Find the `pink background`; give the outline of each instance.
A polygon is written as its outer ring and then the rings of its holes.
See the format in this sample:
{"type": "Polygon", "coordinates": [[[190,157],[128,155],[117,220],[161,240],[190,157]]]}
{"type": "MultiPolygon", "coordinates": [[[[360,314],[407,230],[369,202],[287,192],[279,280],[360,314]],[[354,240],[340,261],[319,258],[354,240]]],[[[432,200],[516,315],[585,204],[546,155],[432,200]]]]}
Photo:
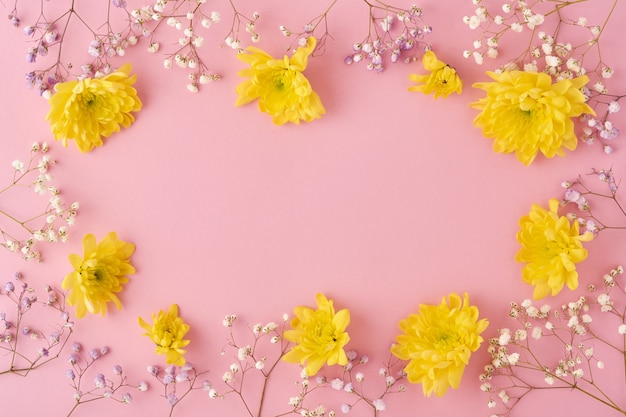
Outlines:
{"type": "MultiPolygon", "coordinates": [[[[67,201],[79,200],[81,209],[68,243],[43,246],[44,263],[24,263],[19,257],[0,250],[1,282],[20,270],[33,286],[57,285],[70,270],[67,254],[82,253],[82,235],[93,232],[100,240],[109,230],[138,247],[132,259],[137,271],[121,295],[124,310],[111,309],[106,317],[90,316],[77,321],[73,338],[87,348],[108,345],[112,354],[102,365],[122,364],[131,381],[148,380],[153,390],[133,394],[135,402],[127,407],[105,400],[80,406],[74,416],[166,416],[169,408],[144,368],[151,364],[164,365],[136,321],[176,302],[190,328],[188,358],[218,386],[229,361],[220,356],[227,332],[220,323],[226,314],[237,314],[244,323],[275,321],[298,305],[314,306],[315,294],[321,292],[352,313],[350,348],[368,355],[374,365],[372,391],[379,389],[374,370],[386,359],[400,319],[416,311],[419,303],[436,303],[451,292],[466,292],[491,324],[484,336],[493,336],[497,328],[511,325],[507,316],[509,301],[532,297],[532,288],[521,282],[521,265],[514,261],[518,220],[535,202],[546,206],[549,198],[561,196],[560,182],[595,168],[613,167],[618,177],[626,177],[622,138],[611,156],[583,145],[563,158],[548,160],[541,158],[526,168],[511,155],[494,154],[491,143],[471,123],[477,112],[467,105],[482,95],[470,85],[485,78],[483,71],[495,67],[489,60],[483,68],[461,58],[462,50],[471,48],[472,34],[462,22],[462,16],[474,12],[470,0],[423,3],[426,20],[435,30],[428,40],[441,58],[457,68],[465,82],[464,93],[444,100],[407,92],[409,73],[423,73],[421,63],[389,65],[381,75],[369,72],[361,65],[344,66],[343,58],[367,32],[367,9],[360,1],[340,2],[330,14],[330,39],[324,55],[311,59],[306,74],[325,105],[328,114],[311,124],[276,126],[252,104],[234,109],[237,71],[244,67],[231,50],[215,46],[228,30],[230,15],[226,1],[213,6],[222,13],[223,21],[208,32],[203,52],[223,80],[203,87],[200,94],[187,93],[184,70],[164,71],[161,54],[145,54],[145,43],[128,52],[144,107],[133,126],[107,139],[103,148],[81,155],[72,142],[67,149],[54,142],[45,118],[49,104],[24,87],[23,74],[34,68],[25,62],[26,38],[6,21],[0,26],[2,67],[0,178],[9,180],[12,160],[26,158],[32,141],[48,141],[59,164],[51,170],[67,201]]],[[[25,377],[0,375],[2,414],[65,416],[74,403],[65,376],[67,349],[59,359],[25,377]]],[[[388,398],[386,416],[488,416],[487,395],[480,392],[477,377],[489,357],[483,348],[473,355],[460,389],[449,391],[444,398],[424,398],[420,386],[410,386],[407,393],[388,398]]],[[[258,3],[261,49],[280,56],[286,43],[276,28],[281,24],[295,27],[322,11],[322,2],[276,0],[258,3]]],[[[536,415],[612,415],[609,410],[579,397],[531,395],[518,412],[536,415]]],[[[625,245],[619,232],[610,232],[588,245],[590,256],[579,268],[583,282],[596,279],[623,260],[625,245]]],[[[196,391],[173,412],[177,416],[212,415],[245,416],[237,399],[213,400],[196,391]]],[[[617,71],[613,85],[625,86],[626,59],[621,52],[626,4],[619,4],[602,49],[617,71]]],[[[268,415],[284,410],[298,376],[297,366],[282,364],[269,393],[268,415]]],[[[600,21],[611,2],[593,0],[600,21]]],[[[372,415],[368,408],[359,408],[352,415],[372,415]]],[[[618,372],[613,381],[623,387],[624,377],[618,372]]],[[[35,12],[23,8],[24,23],[35,12]]],[[[77,57],[86,48],[76,42],[77,57]]]]}

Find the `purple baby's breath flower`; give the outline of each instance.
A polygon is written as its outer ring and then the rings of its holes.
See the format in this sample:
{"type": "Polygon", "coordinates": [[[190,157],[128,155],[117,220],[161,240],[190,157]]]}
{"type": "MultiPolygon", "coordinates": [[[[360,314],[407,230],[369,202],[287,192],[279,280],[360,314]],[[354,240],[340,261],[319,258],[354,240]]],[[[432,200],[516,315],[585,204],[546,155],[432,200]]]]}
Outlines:
{"type": "Polygon", "coordinates": [[[151,375],[156,377],[159,373],[160,371],[158,367],[156,366],[151,365],[146,368],[151,375]]]}
{"type": "Polygon", "coordinates": [[[113,4],[115,7],[122,8],[126,8],[127,6],[126,1],[124,0],[113,0],[113,4]]]}
{"type": "Polygon", "coordinates": [[[65,376],[69,379],[72,380],[76,378],[75,374],[73,370],[66,370],[65,372],[65,376]]]}
{"type": "Polygon", "coordinates": [[[21,300],[21,305],[23,309],[27,309],[31,307],[32,303],[31,299],[26,297],[21,300]]]}
{"type": "Polygon", "coordinates": [[[88,351],[88,355],[94,360],[98,359],[100,357],[100,353],[99,351],[95,349],[92,349],[88,351]]]}
{"type": "Polygon", "coordinates": [[[78,355],[74,354],[70,354],[68,357],[68,363],[70,363],[72,365],[76,364],[78,361],[78,355]]]}
{"type": "Polygon", "coordinates": [[[103,374],[97,374],[94,380],[94,385],[95,383],[96,388],[104,388],[106,384],[106,382],[105,378],[103,374]]]}
{"type": "Polygon", "coordinates": [[[14,284],[11,282],[7,282],[4,287],[4,288],[6,292],[13,292],[15,288],[14,284]]]}
{"type": "Polygon", "coordinates": [[[55,331],[50,334],[49,339],[51,344],[55,344],[59,342],[60,338],[60,333],[59,333],[55,331]]]}
{"type": "Polygon", "coordinates": [[[173,406],[179,401],[179,400],[174,393],[170,393],[167,395],[167,399],[170,405],[173,406]]]}
{"type": "Polygon", "coordinates": [[[113,370],[113,372],[117,375],[121,375],[123,371],[121,366],[119,365],[114,365],[113,370]]]}
{"type": "Polygon", "coordinates": [[[48,48],[43,44],[40,44],[37,48],[37,53],[38,55],[43,57],[47,56],[48,52],[48,48]]]}

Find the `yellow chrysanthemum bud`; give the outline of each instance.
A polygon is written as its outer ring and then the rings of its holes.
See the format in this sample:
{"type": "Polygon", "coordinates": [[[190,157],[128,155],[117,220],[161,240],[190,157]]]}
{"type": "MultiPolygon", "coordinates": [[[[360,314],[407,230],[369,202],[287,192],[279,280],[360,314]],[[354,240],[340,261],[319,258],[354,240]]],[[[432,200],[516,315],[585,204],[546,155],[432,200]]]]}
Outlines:
{"type": "Polygon", "coordinates": [[[165,355],[167,364],[172,364],[177,366],[181,366],[185,364],[185,360],[184,355],[187,351],[182,348],[188,345],[191,341],[183,339],[190,328],[178,315],[178,305],[174,304],[169,307],[167,313],[161,310],[156,314],[152,314],[152,324],[148,323],[140,317],[138,319],[139,324],[147,332],[143,334],[149,337],[156,345],[156,353],[165,355]]]}
{"type": "Polygon", "coordinates": [[[408,90],[414,92],[421,92],[425,94],[429,94],[434,93],[435,99],[442,95],[445,99],[451,92],[461,93],[463,84],[455,69],[441,61],[437,57],[435,53],[429,50],[424,55],[422,60],[424,68],[431,73],[426,75],[411,74],[409,77],[411,81],[422,84],[409,87],[408,90]]]}

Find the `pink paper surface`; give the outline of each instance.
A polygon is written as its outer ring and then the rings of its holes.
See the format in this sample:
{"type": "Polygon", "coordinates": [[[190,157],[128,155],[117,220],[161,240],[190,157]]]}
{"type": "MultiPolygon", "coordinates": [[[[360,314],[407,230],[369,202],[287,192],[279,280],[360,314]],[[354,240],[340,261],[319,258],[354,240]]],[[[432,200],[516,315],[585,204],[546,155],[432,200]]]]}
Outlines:
{"type": "MultiPolygon", "coordinates": [[[[11,179],[11,161],[27,158],[31,142],[46,141],[58,163],[50,170],[67,201],[80,201],[80,212],[67,244],[42,245],[43,263],[26,263],[16,255],[0,250],[1,282],[9,281],[17,270],[37,289],[59,284],[70,270],[69,253],[82,253],[82,235],[93,232],[99,240],[111,230],[137,247],[132,259],[137,271],[120,295],[122,311],[111,306],[106,317],[89,315],[77,321],[72,339],[89,348],[108,346],[111,352],[99,368],[122,365],[130,382],[148,380],[151,390],[134,394],[131,406],[105,400],[79,406],[72,416],[167,416],[169,409],[159,386],[153,382],[145,367],[164,364],[136,321],[177,302],[182,317],[191,327],[187,358],[217,386],[232,359],[221,355],[228,331],[220,324],[225,315],[236,314],[243,323],[276,321],[299,305],[313,306],[319,291],[351,311],[350,348],[371,358],[366,389],[373,393],[381,388],[377,370],[389,357],[388,349],[398,333],[397,322],[424,304],[436,304],[451,292],[466,293],[491,324],[483,336],[492,338],[498,328],[510,326],[509,302],[532,298],[532,288],[521,281],[522,265],[516,262],[518,221],[536,203],[546,207],[549,199],[562,197],[561,182],[596,169],[612,167],[618,178],[626,177],[625,148],[618,138],[613,155],[582,144],[564,158],[542,158],[526,168],[512,156],[493,153],[492,142],[471,124],[477,112],[468,106],[482,95],[471,83],[487,80],[483,72],[496,66],[490,60],[481,68],[461,56],[475,35],[461,20],[475,9],[471,1],[449,0],[422,4],[427,22],[435,29],[428,40],[440,58],[456,68],[465,81],[463,94],[440,99],[408,92],[410,73],[424,73],[421,63],[389,65],[381,75],[366,70],[363,65],[344,65],[343,58],[367,32],[367,9],[362,1],[339,2],[329,16],[330,39],[323,55],[310,59],[306,74],[328,113],[310,124],[276,126],[254,103],[235,109],[237,72],[245,66],[228,47],[216,47],[230,28],[228,2],[215,3],[224,20],[207,32],[204,48],[212,69],[224,75],[222,80],[202,87],[198,95],[187,92],[184,70],[165,71],[161,54],[146,54],[144,41],[119,61],[132,63],[143,107],[132,126],[106,139],[103,147],[82,155],[71,142],[67,149],[55,142],[45,119],[49,103],[24,87],[24,73],[34,68],[24,60],[29,40],[6,21],[0,25],[2,64],[0,179],[11,179]]],[[[3,416],[67,415],[75,403],[65,373],[69,345],[56,360],[26,376],[0,375],[3,416]]],[[[489,359],[485,343],[468,364],[461,387],[440,398],[423,396],[421,386],[409,384],[407,392],[390,396],[384,416],[489,416],[488,395],[480,392],[478,376],[489,359]]],[[[274,0],[240,7],[262,14],[257,28],[263,35],[258,46],[275,56],[282,55],[287,42],[277,29],[280,23],[294,27],[325,10],[322,2],[274,0]]],[[[616,412],[578,394],[536,391],[524,399],[513,415],[618,416],[616,412]]],[[[626,245],[619,231],[610,231],[588,245],[589,258],[578,266],[583,287],[623,261],[626,245]]],[[[203,391],[194,391],[173,411],[176,416],[220,415],[236,417],[249,415],[235,396],[212,400],[203,391]]],[[[626,5],[619,3],[604,36],[603,54],[616,70],[613,86],[626,86],[623,21],[626,5]]],[[[269,385],[264,416],[278,415],[297,392],[298,366],[281,362],[269,385]]],[[[600,375],[624,406],[624,377],[619,360],[600,375]]],[[[585,8],[587,19],[603,20],[612,2],[596,0],[585,8]]],[[[328,388],[322,398],[340,414],[341,393],[328,388]]],[[[23,6],[23,21],[34,20],[37,7],[23,6]]],[[[568,290],[547,302],[556,306],[573,296],[568,290]]],[[[373,415],[363,403],[350,413],[359,416],[373,415]]],[[[78,39],[66,46],[78,54],[86,47],[78,39]]],[[[260,381],[250,385],[249,395],[254,404],[260,381]]],[[[21,203],[0,200],[2,207],[21,203]]]]}

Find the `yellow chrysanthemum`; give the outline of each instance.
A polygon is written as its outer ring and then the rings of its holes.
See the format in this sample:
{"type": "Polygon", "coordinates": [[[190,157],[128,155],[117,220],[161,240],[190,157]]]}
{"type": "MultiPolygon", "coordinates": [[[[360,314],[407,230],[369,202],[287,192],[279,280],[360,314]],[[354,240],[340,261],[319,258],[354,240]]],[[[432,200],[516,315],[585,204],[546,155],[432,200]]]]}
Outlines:
{"type": "Polygon", "coordinates": [[[551,293],[553,296],[559,293],[565,285],[574,291],[578,286],[578,275],[575,264],[583,261],[587,256],[587,250],[583,248],[582,242],[592,240],[594,235],[590,232],[580,235],[579,230],[579,224],[576,220],[571,223],[567,217],[558,215],[559,201],[552,198],[549,203],[549,211],[538,205],[533,205],[529,214],[520,219],[520,230],[517,234],[517,240],[523,246],[516,255],[515,260],[528,264],[523,267],[522,275],[524,282],[535,286],[534,299],[540,299],[551,293]]]}
{"type": "Polygon", "coordinates": [[[410,360],[405,369],[409,382],[422,384],[424,395],[429,396],[433,393],[437,396],[443,396],[449,387],[458,388],[462,378],[465,366],[469,363],[471,353],[478,349],[483,340],[480,334],[489,326],[486,319],[479,319],[478,308],[469,304],[468,294],[464,294],[463,299],[453,292],[449,297],[449,303],[444,296],[440,305],[420,305],[418,314],[412,314],[400,321],[399,326],[404,333],[396,338],[397,343],[391,347],[392,354],[403,360],[410,360]]]}
{"type": "Polygon", "coordinates": [[[577,138],[574,131],[574,124],[571,118],[585,114],[596,114],[585,102],[587,100],[580,90],[588,81],[588,76],[581,76],[574,79],[566,79],[553,84],[550,76],[544,73],[528,72],[515,70],[500,73],[486,72],[495,82],[474,83],[473,87],[486,90],[487,96],[470,105],[481,112],[474,120],[474,125],[482,130],[485,137],[494,139],[494,151],[501,153],[515,153],[519,161],[528,166],[540,152],[548,158],[565,155],[564,149],[573,150],[577,147],[577,138]]]}
{"type": "Polygon", "coordinates": [[[107,137],[120,130],[120,126],[127,127],[135,120],[131,112],[137,112],[142,108],[142,104],[133,85],[136,79],[136,75],[130,76],[131,66],[127,63],[116,71],[101,78],[88,78],[78,81],[71,81],[55,84],[55,93],[49,100],[51,108],[46,118],[50,122],[54,139],[61,140],[66,147],[68,140],[74,140],[80,151],[84,153],[103,145],[102,137],[107,137]]]}
{"type": "Polygon", "coordinates": [[[238,54],[238,58],[251,67],[238,72],[238,76],[251,77],[237,86],[236,91],[238,96],[235,106],[243,105],[257,99],[260,111],[270,114],[273,118],[273,123],[280,125],[289,122],[299,124],[302,119],[307,122],[321,118],[325,111],[320,99],[303,73],[307,66],[309,55],[315,50],[316,42],[315,37],[309,37],[305,47],[299,47],[290,59],[287,55],[282,59],[275,59],[261,49],[254,47],[247,47],[247,53],[238,54]]]}
{"type": "Polygon", "coordinates": [[[292,330],[285,331],[283,336],[288,340],[297,344],[283,357],[284,361],[305,365],[305,371],[308,376],[313,376],[320,370],[325,363],[329,365],[346,365],[348,361],[344,348],[350,339],[346,329],[350,321],[350,314],[347,309],[343,309],[336,313],[332,301],[327,299],[323,294],[316,294],[316,300],[318,309],[314,310],[304,306],[299,306],[294,309],[295,317],[291,322],[292,330]]]}
{"type": "Polygon", "coordinates": [[[424,55],[422,60],[424,68],[432,73],[426,75],[410,74],[410,80],[422,84],[409,87],[408,90],[414,92],[421,92],[425,94],[429,94],[434,93],[435,99],[442,95],[445,99],[451,92],[461,93],[463,84],[455,69],[441,61],[437,57],[435,53],[429,50],[424,55]]]}
{"type": "Polygon", "coordinates": [[[167,314],[160,310],[158,315],[152,314],[152,318],[153,324],[149,324],[140,317],[138,319],[140,326],[147,332],[142,335],[148,336],[156,345],[156,353],[165,355],[167,364],[171,364],[181,366],[185,364],[185,360],[184,355],[187,351],[182,348],[188,345],[191,341],[183,339],[185,335],[189,330],[189,325],[185,324],[182,319],[178,316],[178,306],[174,304],[169,307],[167,314]]]}
{"type": "Polygon", "coordinates": [[[100,313],[103,317],[107,311],[107,303],[112,301],[121,310],[121,302],[115,294],[123,290],[123,284],[128,282],[127,275],[132,274],[136,271],[129,260],[136,247],[132,244],[119,240],[115,232],[110,232],[98,244],[94,235],[90,234],[85,235],[83,241],[83,250],[84,254],[82,258],[76,254],[69,255],[69,260],[74,270],[65,277],[62,283],[62,288],[70,291],[67,298],[69,306],[76,305],[76,317],[83,318],[87,312],[94,313],[100,313]]]}

